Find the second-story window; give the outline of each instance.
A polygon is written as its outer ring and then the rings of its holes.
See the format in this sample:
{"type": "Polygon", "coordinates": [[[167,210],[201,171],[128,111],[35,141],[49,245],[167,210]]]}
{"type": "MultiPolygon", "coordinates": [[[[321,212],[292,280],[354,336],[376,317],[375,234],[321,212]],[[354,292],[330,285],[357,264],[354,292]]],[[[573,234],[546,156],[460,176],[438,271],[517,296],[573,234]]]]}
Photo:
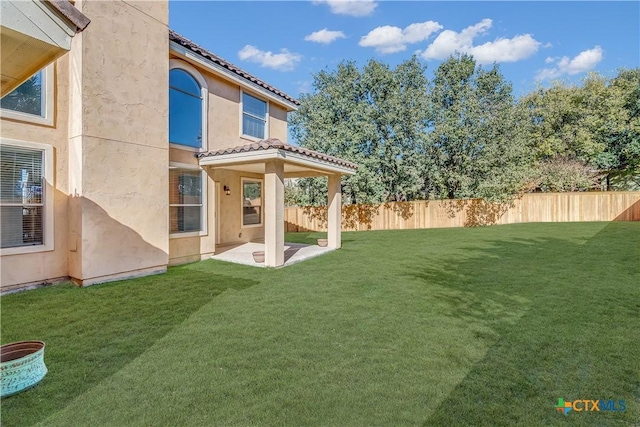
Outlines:
{"type": "Polygon", "coordinates": [[[244,135],[262,139],[266,138],[267,108],[267,102],[261,100],[243,92],[242,97],[242,134],[244,135]]]}
{"type": "Polygon", "coordinates": [[[177,144],[195,148],[203,148],[203,103],[202,88],[191,74],[184,70],[179,68],[173,68],[169,74],[169,142],[173,144],[177,144]]]}

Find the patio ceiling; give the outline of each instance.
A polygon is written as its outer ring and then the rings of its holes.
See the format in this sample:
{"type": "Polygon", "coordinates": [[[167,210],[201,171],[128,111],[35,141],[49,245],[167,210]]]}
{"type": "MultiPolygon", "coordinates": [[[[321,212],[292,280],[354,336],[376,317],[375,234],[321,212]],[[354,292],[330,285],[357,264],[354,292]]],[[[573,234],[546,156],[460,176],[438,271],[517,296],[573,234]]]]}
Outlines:
{"type": "Polygon", "coordinates": [[[277,139],[270,139],[231,148],[201,153],[197,155],[200,165],[240,171],[264,174],[266,170],[265,163],[279,159],[284,165],[284,175],[288,178],[294,177],[315,176],[337,174],[344,174],[351,175],[355,173],[357,165],[342,159],[300,147],[286,144],[277,139]]]}

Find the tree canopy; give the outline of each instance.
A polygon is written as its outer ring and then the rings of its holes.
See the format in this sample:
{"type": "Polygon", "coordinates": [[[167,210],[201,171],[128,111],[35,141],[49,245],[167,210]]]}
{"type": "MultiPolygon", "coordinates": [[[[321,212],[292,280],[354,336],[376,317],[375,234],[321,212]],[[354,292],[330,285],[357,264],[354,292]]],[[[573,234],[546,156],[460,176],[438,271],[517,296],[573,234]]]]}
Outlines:
{"type": "Polygon", "coordinates": [[[428,143],[425,159],[426,195],[432,198],[465,198],[478,197],[490,200],[507,200],[522,190],[526,180],[528,167],[531,162],[526,140],[516,127],[522,118],[514,104],[511,84],[505,80],[495,65],[489,71],[478,67],[471,56],[464,55],[450,58],[439,66],[430,88],[430,102],[432,126],[426,130],[428,143]]]}
{"type": "MultiPolygon", "coordinates": [[[[313,92],[300,96],[301,107],[290,116],[291,133],[301,146],[347,159],[359,165],[356,175],[343,178],[343,194],[347,203],[369,203],[423,199],[464,198],[483,198],[490,201],[506,201],[525,191],[579,191],[601,186],[629,185],[637,178],[640,165],[640,69],[620,70],[616,77],[609,79],[595,73],[588,75],[580,85],[569,85],[559,82],[535,90],[519,99],[514,99],[511,83],[505,79],[497,64],[485,69],[477,65],[472,56],[458,54],[447,59],[437,68],[431,81],[426,77],[426,68],[415,56],[393,68],[376,60],[371,60],[362,68],[349,61],[342,62],[333,70],[324,70],[314,75],[313,92]]],[[[288,187],[288,202],[294,204],[323,204],[326,200],[326,186],[319,178],[305,178],[288,187]]]]}
{"type": "MultiPolygon", "coordinates": [[[[343,62],[332,72],[322,71],[315,76],[314,93],[302,96],[300,109],[291,116],[291,132],[301,145],[308,148],[344,158],[359,165],[357,175],[343,179],[344,192],[353,203],[361,203],[412,199],[419,195],[423,180],[420,159],[416,154],[423,150],[428,111],[427,82],[424,68],[415,57],[393,69],[383,63],[372,60],[360,71],[353,62],[343,62]]],[[[301,185],[315,195],[315,180],[301,180],[301,185]]],[[[319,198],[324,199],[321,192],[319,198]]]]}

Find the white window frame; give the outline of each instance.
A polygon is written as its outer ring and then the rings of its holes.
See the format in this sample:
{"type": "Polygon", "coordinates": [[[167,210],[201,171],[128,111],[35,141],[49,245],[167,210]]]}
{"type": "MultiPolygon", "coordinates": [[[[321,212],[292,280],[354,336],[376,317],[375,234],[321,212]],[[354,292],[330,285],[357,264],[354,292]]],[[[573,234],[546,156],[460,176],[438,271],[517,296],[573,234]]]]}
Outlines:
{"type": "Polygon", "coordinates": [[[265,140],[269,138],[270,118],[270,104],[269,100],[267,100],[251,92],[240,89],[240,100],[239,109],[240,113],[239,120],[239,128],[240,138],[249,140],[255,142],[262,140],[265,140]],[[265,129],[264,134],[264,138],[259,138],[249,135],[244,134],[243,129],[244,104],[243,101],[244,94],[250,96],[266,103],[265,129]]]}
{"type": "Polygon", "coordinates": [[[43,244],[39,245],[13,247],[9,248],[0,248],[0,256],[35,253],[55,250],[54,249],[54,168],[53,156],[54,151],[53,146],[46,144],[30,142],[4,138],[0,138],[0,144],[8,146],[18,147],[36,151],[41,151],[43,154],[43,176],[44,180],[43,191],[43,244]]]}
{"type": "MultiPolygon", "coordinates": [[[[205,170],[198,166],[198,165],[174,162],[170,162],[169,169],[200,171],[201,175],[202,185],[201,189],[202,193],[201,220],[201,231],[181,232],[170,232],[169,237],[172,239],[178,238],[199,237],[208,235],[207,219],[208,217],[208,206],[207,202],[208,196],[207,184],[208,176],[205,170]]],[[[186,206],[183,204],[169,204],[169,207],[176,206],[186,206]]],[[[169,224],[169,231],[170,229],[170,222],[169,224]]]]}
{"type": "MultiPolygon", "coordinates": [[[[200,148],[192,147],[179,144],[169,143],[170,147],[182,150],[196,152],[204,152],[208,151],[208,94],[209,94],[207,81],[197,69],[187,62],[177,59],[170,59],[169,64],[169,71],[176,69],[180,69],[185,71],[195,78],[201,89],[202,105],[202,143],[200,148]]],[[[170,90],[169,85],[168,85],[166,90],[170,90]]],[[[170,115],[170,107],[168,111],[170,115]]]]}
{"type": "Polygon", "coordinates": [[[264,227],[264,180],[259,178],[241,177],[240,200],[240,225],[242,229],[251,228],[264,227]],[[258,183],[259,181],[261,188],[261,194],[260,217],[260,224],[254,224],[244,225],[244,215],[243,211],[245,206],[244,205],[244,182],[258,183]]]}
{"type": "Polygon", "coordinates": [[[54,64],[51,64],[37,72],[43,71],[42,82],[43,87],[42,92],[42,99],[41,97],[43,115],[40,116],[12,110],[0,108],[0,117],[13,120],[49,126],[53,126],[54,122],[54,105],[55,71],[54,64]]]}

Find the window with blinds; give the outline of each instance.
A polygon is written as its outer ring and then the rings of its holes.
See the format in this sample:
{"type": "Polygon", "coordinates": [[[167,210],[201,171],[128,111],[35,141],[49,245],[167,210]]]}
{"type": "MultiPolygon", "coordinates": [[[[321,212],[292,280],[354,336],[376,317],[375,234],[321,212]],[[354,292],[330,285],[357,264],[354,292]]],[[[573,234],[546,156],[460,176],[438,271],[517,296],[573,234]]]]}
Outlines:
{"type": "Polygon", "coordinates": [[[1,248],[8,248],[40,245],[44,245],[44,207],[45,189],[43,176],[44,164],[44,152],[40,150],[2,144],[0,148],[0,196],[1,248]]]}
{"type": "Polygon", "coordinates": [[[242,101],[242,108],[243,112],[242,123],[242,131],[243,135],[251,136],[260,139],[264,139],[266,134],[267,106],[267,103],[243,92],[242,101]]]}
{"type": "Polygon", "coordinates": [[[169,169],[169,173],[170,233],[198,232],[203,230],[203,196],[202,171],[193,169],[169,169]]]}

